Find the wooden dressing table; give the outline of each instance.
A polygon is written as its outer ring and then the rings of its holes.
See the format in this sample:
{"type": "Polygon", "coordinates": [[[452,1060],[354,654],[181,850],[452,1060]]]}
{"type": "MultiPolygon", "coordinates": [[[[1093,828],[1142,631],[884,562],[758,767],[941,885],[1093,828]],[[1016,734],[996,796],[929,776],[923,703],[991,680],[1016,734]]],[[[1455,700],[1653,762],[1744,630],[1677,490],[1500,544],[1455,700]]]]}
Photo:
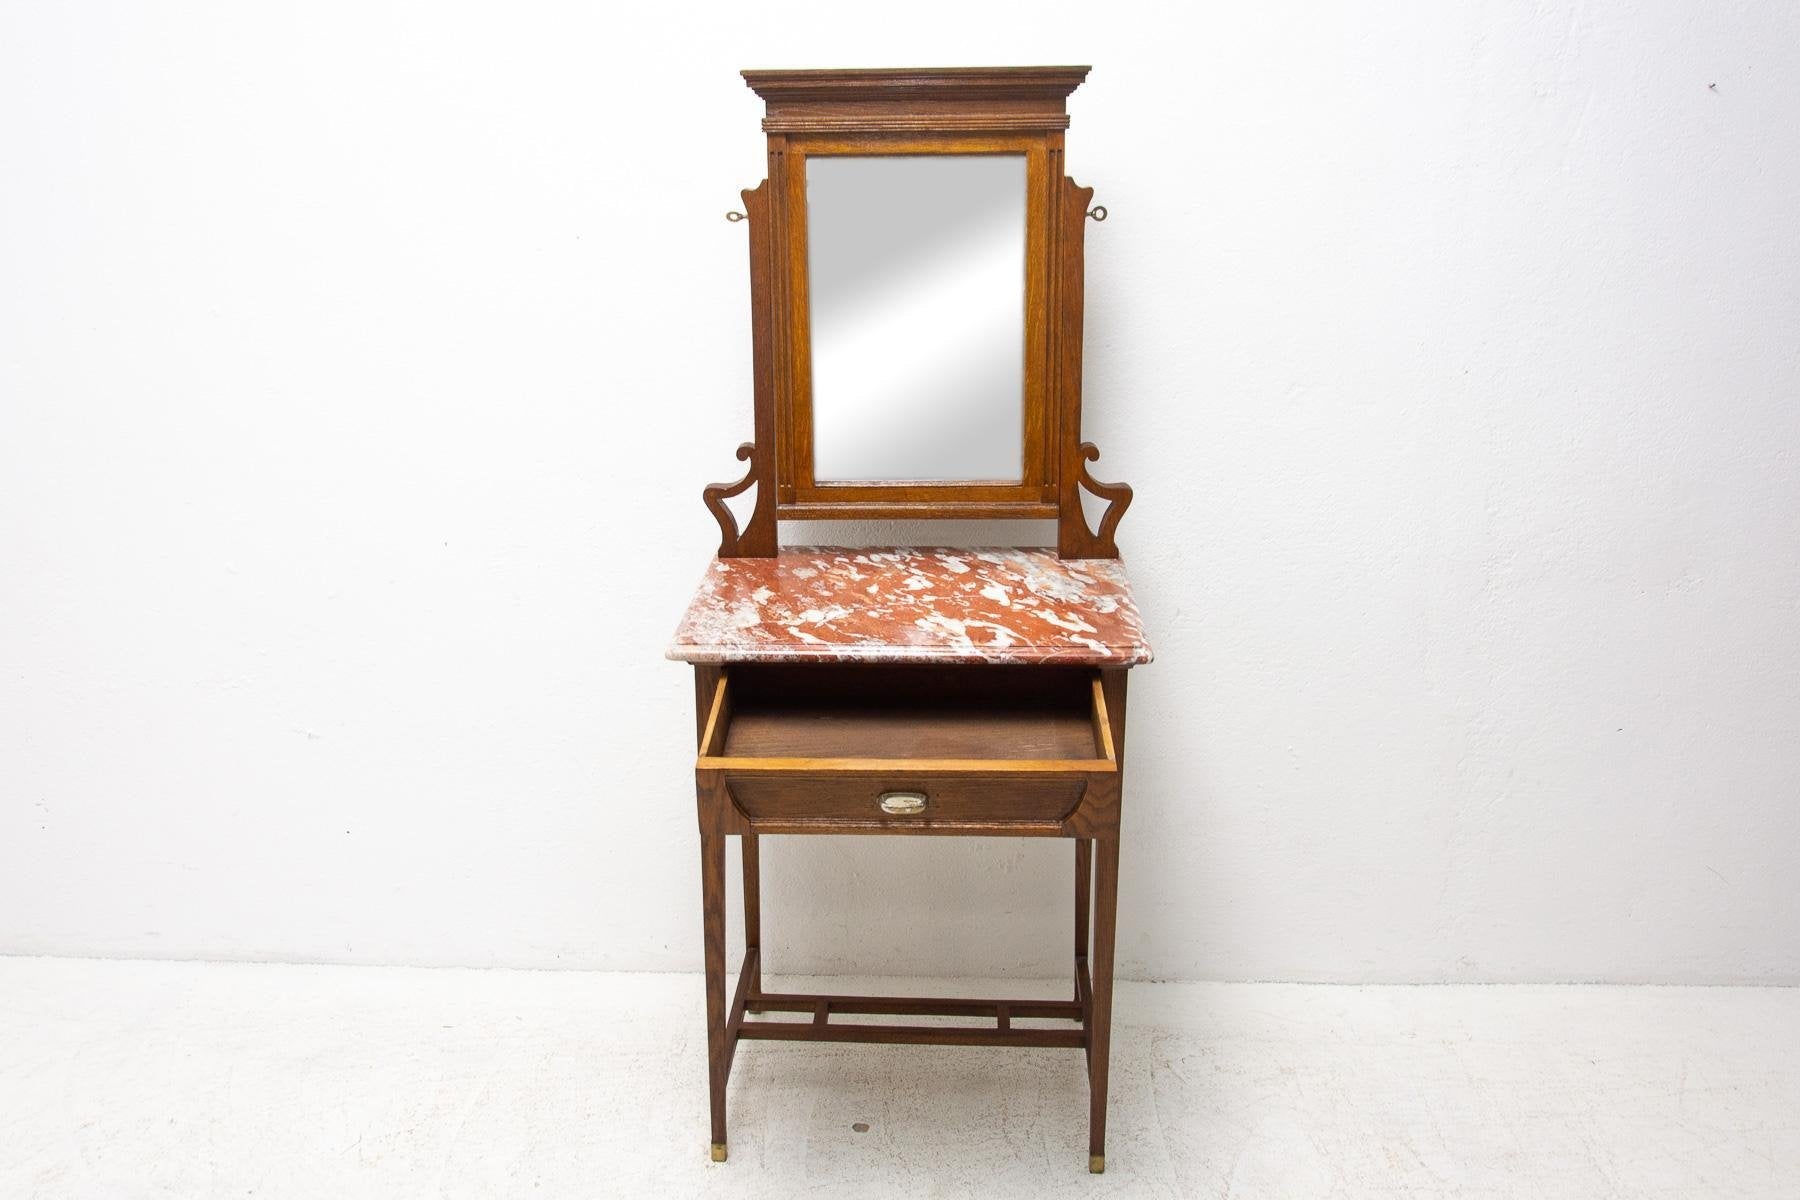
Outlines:
{"type": "Polygon", "coordinates": [[[746,82],[766,101],[769,180],[743,194],[750,242],[756,438],[737,452],[751,467],[742,480],[705,489],[723,539],[668,653],[694,666],[712,1158],[726,1160],[726,1084],[739,1041],[749,1039],[1080,1048],[1088,1057],[1091,1171],[1103,1171],[1127,671],[1151,660],[1113,539],[1131,489],[1095,481],[1086,468],[1098,452],[1079,440],[1083,230],[1091,194],[1061,174],[1065,102],[1087,67],[874,71],[745,71],[746,82]],[[1072,994],[1067,1000],[915,999],[763,991],[757,838],[766,834],[1048,836],[1074,840],[1075,935],[1072,994]],[[874,549],[778,546],[777,519],[941,519],[1054,519],[1056,548],[874,549]],[[742,840],[746,953],[730,994],[724,942],[726,838],[742,840]],[[834,1023],[844,1014],[968,1017],[966,1026],[834,1023]],[[725,502],[756,489],[742,529],[725,502]],[[1094,526],[1082,514],[1083,489],[1106,503],[1094,526]],[[1023,1018],[1065,1018],[1069,1028],[1015,1026],[1023,1018]],[[767,1012],[810,1014],[810,1021],[753,1019],[767,1012]]]}

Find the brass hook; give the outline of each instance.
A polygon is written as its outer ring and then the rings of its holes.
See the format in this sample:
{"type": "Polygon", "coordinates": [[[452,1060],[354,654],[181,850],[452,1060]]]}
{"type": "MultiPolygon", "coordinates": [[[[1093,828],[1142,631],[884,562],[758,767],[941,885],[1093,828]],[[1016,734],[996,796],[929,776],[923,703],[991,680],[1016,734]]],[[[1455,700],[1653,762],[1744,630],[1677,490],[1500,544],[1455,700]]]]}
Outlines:
{"type": "Polygon", "coordinates": [[[1086,216],[1098,222],[1103,222],[1107,219],[1108,213],[1106,207],[1097,204],[1094,208],[1087,211],[1086,216]]]}
{"type": "Polygon", "coordinates": [[[729,222],[735,223],[743,221],[747,219],[746,214],[735,210],[729,211],[724,215],[729,222]]]}

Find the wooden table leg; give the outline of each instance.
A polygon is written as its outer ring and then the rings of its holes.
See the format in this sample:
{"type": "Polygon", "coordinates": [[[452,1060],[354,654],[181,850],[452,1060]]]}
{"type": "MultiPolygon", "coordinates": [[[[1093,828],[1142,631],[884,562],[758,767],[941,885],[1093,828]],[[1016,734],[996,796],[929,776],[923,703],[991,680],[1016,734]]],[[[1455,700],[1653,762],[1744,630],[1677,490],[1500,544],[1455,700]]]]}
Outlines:
{"type": "Polygon", "coordinates": [[[1091,1022],[1089,1026],[1090,1124],[1090,1172],[1102,1173],[1105,1166],[1105,1139],[1117,902],[1119,843],[1116,834],[1094,842],[1094,868],[1095,880],[1093,922],[1091,1022]]]}
{"type": "Polygon", "coordinates": [[[724,887],[725,883],[724,835],[703,829],[701,835],[703,903],[703,930],[711,1127],[711,1159],[717,1162],[725,1161],[727,1156],[726,1111],[726,1012],[724,887]]]}
{"type": "Polygon", "coordinates": [[[760,950],[760,881],[758,836],[753,833],[745,833],[741,835],[742,849],[742,877],[744,897],[743,921],[746,954],[754,956],[754,964],[746,995],[746,1012],[761,1013],[762,976],[760,950]]]}
{"type": "Polygon", "coordinates": [[[1076,978],[1074,999],[1079,1003],[1082,998],[1081,977],[1083,968],[1089,956],[1089,930],[1091,895],[1091,862],[1092,844],[1090,839],[1076,838],[1075,843],[1075,916],[1074,935],[1075,973],[1076,978]]]}

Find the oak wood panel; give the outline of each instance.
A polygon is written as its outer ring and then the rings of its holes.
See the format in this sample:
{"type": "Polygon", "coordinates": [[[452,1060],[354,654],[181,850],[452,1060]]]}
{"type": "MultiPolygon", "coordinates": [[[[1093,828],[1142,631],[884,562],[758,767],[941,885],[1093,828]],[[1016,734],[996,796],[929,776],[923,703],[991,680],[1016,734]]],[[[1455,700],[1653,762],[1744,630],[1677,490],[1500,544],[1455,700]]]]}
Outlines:
{"type": "Polygon", "coordinates": [[[855,758],[921,760],[1005,760],[1026,759],[1081,760],[1105,757],[1096,745],[1095,728],[1088,712],[1023,708],[979,711],[908,705],[856,708],[822,705],[768,709],[740,707],[731,720],[721,755],[730,758],[855,758]]]}
{"type": "Polygon", "coordinates": [[[726,772],[736,776],[781,775],[889,775],[904,774],[922,777],[976,775],[996,780],[1044,775],[1103,775],[1116,771],[1116,765],[1108,759],[1087,759],[807,758],[798,757],[754,758],[703,757],[696,760],[696,769],[705,772],[726,772]]]}
{"type": "Polygon", "coordinates": [[[1104,758],[1116,761],[1116,756],[1103,678],[1097,673],[1092,680],[1091,730],[1100,754],[1104,758]]]}
{"type": "Polygon", "coordinates": [[[706,664],[696,664],[694,671],[694,682],[696,725],[696,742],[699,754],[706,754],[710,748],[707,733],[714,723],[715,702],[718,698],[719,686],[723,678],[724,668],[718,665],[706,664]]]}
{"type": "MultiPolygon", "coordinates": [[[[931,520],[944,518],[945,506],[939,501],[833,500],[783,503],[779,514],[782,520],[931,520]]],[[[1010,520],[1056,520],[1061,511],[1054,501],[991,501],[960,498],[955,503],[955,518],[960,519],[1010,520]]]]}
{"type": "Polygon", "coordinates": [[[702,721],[699,742],[699,755],[702,759],[714,756],[721,752],[726,735],[731,726],[731,692],[726,671],[715,667],[710,679],[710,695],[701,698],[702,721]]]}
{"type": "Polygon", "coordinates": [[[775,385],[772,414],[776,447],[776,504],[791,500],[794,456],[790,398],[793,392],[791,343],[793,320],[793,305],[788,268],[792,238],[789,217],[789,173],[786,135],[771,132],[767,138],[767,181],[771,226],[769,269],[764,285],[772,316],[770,348],[772,375],[775,385]]]}
{"type": "Polygon", "coordinates": [[[822,818],[870,822],[895,831],[919,831],[947,823],[1026,821],[1055,826],[1067,818],[1080,802],[1087,785],[1081,779],[1051,778],[997,780],[990,776],[942,777],[908,773],[850,779],[837,776],[727,776],[727,790],[736,806],[754,822],[822,818]],[[913,815],[889,815],[878,806],[881,795],[896,791],[916,791],[927,796],[925,810],[913,815]]]}
{"type": "Polygon", "coordinates": [[[985,999],[811,994],[807,993],[770,993],[763,996],[765,1012],[813,1012],[822,1007],[829,1013],[890,1015],[973,1016],[995,1015],[997,1007],[1006,1007],[1014,1018],[1058,1018],[1079,1019],[1082,1011],[1079,1003],[1050,1000],[991,1000],[985,999]]]}
{"type": "Polygon", "coordinates": [[[928,1045],[1064,1047],[1079,1048],[1085,1044],[1083,1031],[1029,1028],[940,1028],[909,1026],[802,1024],[787,1022],[746,1022],[740,1027],[739,1036],[747,1039],[822,1042],[928,1045]]]}

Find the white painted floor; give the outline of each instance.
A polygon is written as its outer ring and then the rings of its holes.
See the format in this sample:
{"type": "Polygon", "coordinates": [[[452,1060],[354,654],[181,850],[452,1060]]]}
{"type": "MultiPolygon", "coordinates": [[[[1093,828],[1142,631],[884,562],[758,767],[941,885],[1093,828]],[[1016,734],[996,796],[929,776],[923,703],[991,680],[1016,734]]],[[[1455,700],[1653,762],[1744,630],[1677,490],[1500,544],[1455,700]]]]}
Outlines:
{"type": "MultiPolygon", "coordinates": [[[[1086,1174],[1084,1086],[1078,1051],[743,1044],[731,1092],[731,1161],[708,1162],[701,990],[698,977],[0,959],[0,1197],[1058,1197],[1062,1196],[1696,1198],[1800,1196],[1800,989],[1572,987],[1365,987],[1121,984],[1107,1174],[1086,1174]]],[[[962,984],[953,990],[1053,995],[1061,985],[962,984]]],[[[832,980],[832,990],[931,990],[928,984],[832,980]]]]}

